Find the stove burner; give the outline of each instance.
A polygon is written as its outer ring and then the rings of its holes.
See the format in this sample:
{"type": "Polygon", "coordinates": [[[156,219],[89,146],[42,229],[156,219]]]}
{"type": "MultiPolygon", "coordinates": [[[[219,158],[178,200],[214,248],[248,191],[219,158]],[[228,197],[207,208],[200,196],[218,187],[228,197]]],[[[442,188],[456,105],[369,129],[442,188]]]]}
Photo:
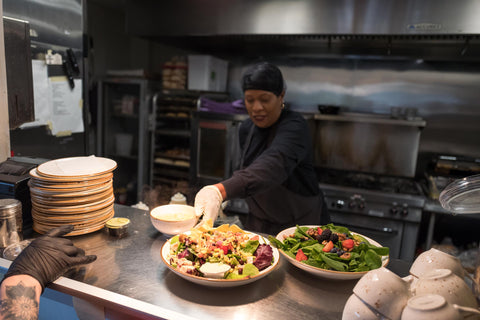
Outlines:
{"type": "Polygon", "coordinates": [[[401,177],[382,176],[366,173],[350,172],[326,170],[320,170],[316,173],[321,183],[344,186],[349,187],[393,193],[416,195],[423,195],[422,189],[417,182],[413,179],[401,177]]]}

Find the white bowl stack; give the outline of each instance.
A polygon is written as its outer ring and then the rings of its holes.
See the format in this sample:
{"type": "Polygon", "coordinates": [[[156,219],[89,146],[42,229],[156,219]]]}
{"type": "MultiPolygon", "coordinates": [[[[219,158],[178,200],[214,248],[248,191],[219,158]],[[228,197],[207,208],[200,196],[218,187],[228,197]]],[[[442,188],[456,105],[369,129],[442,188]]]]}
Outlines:
{"type": "Polygon", "coordinates": [[[393,320],[419,320],[428,319],[451,320],[467,318],[472,319],[480,319],[477,301],[472,288],[465,280],[467,275],[459,259],[439,250],[433,248],[424,252],[417,257],[409,270],[410,275],[402,278],[385,268],[371,270],[360,279],[353,289],[353,293],[347,301],[342,314],[342,320],[361,319],[378,319],[383,317],[393,320]]]}
{"type": "Polygon", "coordinates": [[[104,227],[105,222],[114,216],[113,171],[117,166],[116,162],[110,159],[92,156],[86,157],[75,157],[58,159],[46,162],[31,170],[30,174],[31,178],[29,182],[32,204],[33,229],[42,234],[52,228],[67,224],[74,224],[74,229],[68,236],[85,234],[96,231],[104,227]]]}

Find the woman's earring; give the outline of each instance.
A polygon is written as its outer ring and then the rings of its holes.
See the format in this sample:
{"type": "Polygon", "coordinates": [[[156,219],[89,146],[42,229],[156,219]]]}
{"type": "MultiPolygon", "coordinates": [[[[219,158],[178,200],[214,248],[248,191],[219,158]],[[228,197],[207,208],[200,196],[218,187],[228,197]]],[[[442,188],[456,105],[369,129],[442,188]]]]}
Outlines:
{"type": "Polygon", "coordinates": [[[285,107],[285,103],[283,101],[282,106],[281,108],[284,109],[285,107]]]}

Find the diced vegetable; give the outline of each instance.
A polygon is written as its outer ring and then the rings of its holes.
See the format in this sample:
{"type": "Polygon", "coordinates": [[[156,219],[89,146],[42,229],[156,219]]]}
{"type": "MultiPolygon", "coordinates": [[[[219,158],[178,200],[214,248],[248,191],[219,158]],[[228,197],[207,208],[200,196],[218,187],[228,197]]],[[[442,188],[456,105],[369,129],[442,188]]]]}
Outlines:
{"type": "Polygon", "coordinates": [[[268,244],[260,244],[260,238],[258,235],[246,233],[238,228],[223,228],[222,227],[202,230],[194,229],[188,233],[173,237],[170,241],[169,263],[173,267],[178,270],[192,275],[201,277],[206,275],[199,269],[206,263],[228,266],[229,270],[226,272],[225,277],[231,279],[238,279],[251,277],[257,275],[260,271],[269,267],[274,262],[273,251],[272,247],[268,244]]]}

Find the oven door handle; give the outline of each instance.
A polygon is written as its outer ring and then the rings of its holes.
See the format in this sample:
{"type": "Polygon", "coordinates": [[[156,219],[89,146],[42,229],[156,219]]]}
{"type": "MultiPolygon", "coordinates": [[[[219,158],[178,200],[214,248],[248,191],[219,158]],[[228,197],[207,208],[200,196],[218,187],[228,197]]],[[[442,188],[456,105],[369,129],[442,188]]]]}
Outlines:
{"type": "Polygon", "coordinates": [[[360,226],[347,226],[350,228],[354,228],[352,229],[359,228],[360,228],[364,230],[376,232],[383,233],[393,234],[397,234],[398,233],[397,230],[387,227],[380,228],[376,228],[360,226]]]}

